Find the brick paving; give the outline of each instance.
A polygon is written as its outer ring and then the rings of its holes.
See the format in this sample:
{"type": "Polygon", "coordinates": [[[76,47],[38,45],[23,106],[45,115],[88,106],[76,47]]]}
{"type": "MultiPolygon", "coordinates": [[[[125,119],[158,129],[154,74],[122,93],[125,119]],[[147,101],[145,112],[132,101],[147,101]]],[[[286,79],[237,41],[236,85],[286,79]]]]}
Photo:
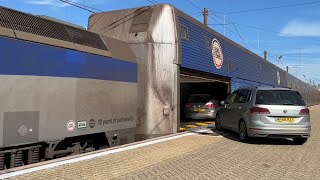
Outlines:
{"type": "Polygon", "coordinates": [[[266,139],[258,139],[249,145],[238,141],[237,135],[229,132],[223,133],[221,137],[206,135],[192,135],[139,148],[97,158],[92,160],[82,161],[75,164],[69,164],[47,170],[44,170],[12,178],[13,179],[96,179],[123,179],[134,180],[151,179],[155,180],[170,179],[184,180],[195,179],[206,179],[210,180],[215,179],[231,180],[238,179],[292,180],[297,179],[310,180],[308,179],[320,180],[320,106],[315,106],[310,108],[312,121],[312,135],[308,142],[302,146],[293,144],[290,140],[266,139]]]}

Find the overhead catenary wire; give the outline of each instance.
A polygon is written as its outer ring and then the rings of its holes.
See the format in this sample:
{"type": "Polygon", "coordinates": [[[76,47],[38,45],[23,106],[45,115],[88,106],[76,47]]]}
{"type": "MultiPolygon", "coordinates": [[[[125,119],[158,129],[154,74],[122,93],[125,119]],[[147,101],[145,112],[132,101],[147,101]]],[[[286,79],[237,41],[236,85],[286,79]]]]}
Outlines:
{"type": "MultiPolygon", "coordinates": [[[[251,25],[246,25],[232,21],[230,21],[228,20],[229,23],[228,24],[245,26],[246,27],[252,28],[256,29],[261,30],[272,32],[276,34],[279,34],[277,31],[270,30],[258,27],[250,26],[251,25]]],[[[315,41],[320,42],[319,40],[315,39],[312,37],[299,37],[297,36],[295,37],[307,39],[315,41]]],[[[276,56],[279,56],[279,54],[275,55],[271,52],[268,52],[270,57],[277,58],[276,56]]],[[[211,15],[215,15],[213,16],[217,17],[221,19],[225,19],[224,18],[214,14],[211,15]]],[[[292,36],[293,36],[292,34],[288,34],[280,33],[281,34],[283,35],[292,36]]],[[[254,45],[249,42],[247,43],[251,44],[253,47],[254,45]]],[[[227,27],[226,29],[228,29],[227,27]]]]}
{"type": "MultiPolygon", "coordinates": [[[[228,28],[225,28],[228,30],[232,33],[240,38],[240,40],[242,40],[244,44],[247,48],[248,49],[249,49],[244,38],[242,37],[237,29],[233,23],[233,25],[234,27],[237,32],[237,33],[234,32],[228,28]]],[[[259,51],[261,50],[254,45],[252,43],[248,42],[248,43],[259,51]]],[[[217,22],[220,24],[219,21],[214,18],[210,16],[209,15],[210,18],[217,22]]]]}
{"type": "Polygon", "coordinates": [[[188,0],[187,0],[190,4],[201,11],[203,10],[199,7],[200,6],[195,5],[192,1],[188,0]]]}
{"type": "MultiPolygon", "coordinates": [[[[225,28],[227,29],[231,32],[237,36],[243,41],[244,45],[248,48],[247,44],[246,44],[244,39],[240,34],[236,28],[235,25],[233,24],[235,29],[236,29],[237,33],[235,33],[231,30],[229,28],[225,28]]],[[[202,11],[202,10],[199,6],[195,5],[192,1],[188,0],[187,0],[191,5],[198,9],[202,11]]],[[[220,22],[211,16],[209,15],[208,17],[212,19],[218,23],[220,24],[220,22]]],[[[251,45],[259,50],[260,49],[250,43],[251,45]]]]}
{"type": "Polygon", "coordinates": [[[76,5],[77,5],[87,8],[98,11],[101,11],[99,12],[103,11],[103,10],[95,8],[96,7],[93,7],[83,4],[73,1],[69,0],[65,0],[63,1],[67,1],[76,5]]]}
{"type": "Polygon", "coordinates": [[[320,3],[320,1],[314,1],[310,2],[301,3],[286,5],[276,6],[270,7],[260,8],[254,9],[242,10],[230,12],[225,13],[227,14],[231,14],[242,13],[250,12],[261,11],[275,9],[285,8],[298,6],[302,6],[307,5],[320,3]]]}
{"type": "MultiPolygon", "coordinates": [[[[225,24],[225,25],[234,24],[242,26],[253,29],[260,30],[273,33],[276,34],[283,35],[287,37],[288,38],[299,38],[308,39],[308,40],[320,42],[320,40],[314,39],[314,37],[299,36],[292,34],[284,33],[280,33],[274,30],[266,29],[267,28],[258,27],[250,25],[248,25],[240,23],[234,21],[227,20],[225,21],[230,22],[225,24]]],[[[225,19],[223,17],[213,14],[212,15],[214,16],[221,19],[225,19]]],[[[224,25],[223,23],[220,24],[224,25]]]]}
{"type": "Polygon", "coordinates": [[[60,1],[68,4],[76,7],[87,11],[93,13],[95,13],[95,11],[93,11],[85,7],[83,7],[79,5],[73,3],[73,2],[65,0],[58,0],[60,1]]]}
{"type": "Polygon", "coordinates": [[[241,36],[239,32],[234,24],[232,24],[238,35],[242,40],[245,46],[248,48],[248,47],[245,41],[242,36],[241,36]]]}
{"type": "Polygon", "coordinates": [[[149,2],[153,4],[160,4],[155,0],[146,0],[149,2]]]}

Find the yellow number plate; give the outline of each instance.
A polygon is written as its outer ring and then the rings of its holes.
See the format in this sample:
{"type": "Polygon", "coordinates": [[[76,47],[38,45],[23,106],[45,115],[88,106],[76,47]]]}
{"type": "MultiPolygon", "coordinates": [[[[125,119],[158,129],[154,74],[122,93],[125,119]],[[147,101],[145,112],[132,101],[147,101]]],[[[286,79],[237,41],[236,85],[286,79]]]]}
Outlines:
{"type": "Polygon", "coordinates": [[[204,112],[205,110],[206,109],[201,109],[195,108],[194,111],[197,112],[204,112]]]}
{"type": "Polygon", "coordinates": [[[295,118],[277,118],[277,122],[287,122],[291,123],[295,122],[295,118]]]}

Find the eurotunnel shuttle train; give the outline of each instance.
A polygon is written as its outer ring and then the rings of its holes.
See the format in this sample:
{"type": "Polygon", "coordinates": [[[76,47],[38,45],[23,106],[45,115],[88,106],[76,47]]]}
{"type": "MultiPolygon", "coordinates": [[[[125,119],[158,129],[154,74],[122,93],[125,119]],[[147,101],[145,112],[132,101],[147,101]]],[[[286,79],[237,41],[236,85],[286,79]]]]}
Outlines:
{"type": "Polygon", "coordinates": [[[299,90],[308,105],[318,104],[320,100],[320,92],[300,80],[204,25],[169,4],[151,6],[93,14],[90,18],[87,31],[75,26],[9,9],[0,6],[0,81],[3,86],[0,89],[1,100],[0,105],[0,147],[0,169],[10,168],[70,154],[75,154],[134,141],[134,137],[144,138],[174,133],[178,131],[180,121],[184,118],[180,112],[188,94],[199,93],[214,94],[218,100],[223,100],[230,92],[239,87],[248,85],[289,87],[299,90]]]}
{"type": "Polygon", "coordinates": [[[87,30],[127,42],[133,50],[137,58],[138,67],[138,104],[139,112],[137,122],[138,133],[151,136],[178,132],[179,122],[183,120],[183,109],[187,95],[197,93],[214,94],[218,100],[224,99],[228,93],[242,86],[263,86],[288,87],[298,90],[308,105],[318,104],[320,100],[320,92],[313,87],[305,83],[271,63],[203,24],[169,4],[162,4],[151,6],[97,13],[90,16],[87,30]]]}
{"type": "Polygon", "coordinates": [[[0,81],[1,85],[0,90],[0,128],[0,169],[11,168],[71,154],[75,154],[134,141],[134,133],[136,125],[137,79],[137,66],[136,59],[130,48],[126,43],[61,23],[0,7],[0,81]]]}

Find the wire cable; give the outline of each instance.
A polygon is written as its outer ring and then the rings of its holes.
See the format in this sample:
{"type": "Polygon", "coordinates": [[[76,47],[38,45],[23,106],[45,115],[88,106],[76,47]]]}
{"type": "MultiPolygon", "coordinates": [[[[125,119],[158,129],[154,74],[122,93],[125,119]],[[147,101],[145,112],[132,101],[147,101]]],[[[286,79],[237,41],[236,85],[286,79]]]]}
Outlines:
{"type": "Polygon", "coordinates": [[[155,5],[156,4],[160,4],[155,0],[146,0],[155,5]]]}
{"type": "Polygon", "coordinates": [[[260,11],[273,9],[277,9],[290,7],[301,6],[307,5],[320,3],[320,1],[313,1],[311,2],[302,3],[287,5],[277,6],[262,8],[253,9],[245,10],[236,11],[225,13],[227,14],[231,14],[242,13],[251,12],[260,11]]]}
{"type": "Polygon", "coordinates": [[[72,3],[68,1],[64,0],[58,0],[60,1],[68,4],[79,8],[87,11],[92,13],[96,13],[95,12],[91,10],[81,6],[77,5],[72,2],[72,3]]]}
{"type": "MultiPolygon", "coordinates": [[[[232,24],[234,24],[250,28],[258,30],[260,30],[273,33],[276,34],[278,34],[286,36],[290,36],[291,38],[295,37],[293,38],[301,38],[310,40],[320,42],[320,40],[314,39],[314,37],[299,36],[292,34],[284,33],[280,33],[276,31],[260,27],[253,26],[251,25],[247,25],[233,21],[227,20],[226,21],[232,24]]],[[[214,16],[221,19],[225,19],[223,17],[213,14],[212,15],[214,16]]],[[[227,23],[226,25],[228,25],[227,23]]]]}
{"type": "Polygon", "coordinates": [[[100,12],[104,10],[99,9],[86,5],[72,1],[68,0],[63,0],[66,1],[67,1],[76,5],[83,6],[81,7],[89,8],[93,10],[100,11],[100,12]]]}
{"type": "MultiPolygon", "coordinates": [[[[233,31],[226,27],[227,31],[228,30],[237,36],[242,40],[244,44],[247,48],[248,49],[249,49],[246,43],[245,42],[244,38],[241,36],[239,32],[235,26],[235,24],[233,24],[234,27],[237,32],[238,33],[233,32],[233,31]]],[[[187,0],[188,2],[196,8],[202,11],[202,9],[193,3],[189,0],[187,0]]],[[[218,23],[221,24],[220,22],[211,16],[209,15],[208,17],[212,19],[218,23]]],[[[259,51],[261,50],[255,46],[251,43],[248,43],[257,49],[259,51]]]]}
{"type": "Polygon", "coordinates": [[[235,25],[236,24],[232,24],[238,35],[243,42],[245,46],[249,49],[245,41],[241,35],[240,34],[235,25]]]}
{"type": "MultiPolygon", "coordinates": [[[[244,38],[242,37],[237,29],[233,23],[233,25],[234,27],[237,32],[237,33],[234,32],[230,29],[226,27],[226,29],[236,36],[237,36],[241,39],[239,40],[242,40],[244,44],[247,48],[248,49],[249,49],[244,38]]],[[[260,49],[256,47],[256,46],[249,42],[248,42],[251,46],[255,48],[260,52],[260,49]]],[[[209,15],[210,18],[217,22],[218,22],[218,24],[222,24],[220,23],[219,22],[219,21],[214,18],[210,16],[209,15]]]]}
{"type": "Polygon", "coordinates": [[[202,11],[202,9],[189,0],[187,0],[190,4],[201,11],[202,11]]]}

